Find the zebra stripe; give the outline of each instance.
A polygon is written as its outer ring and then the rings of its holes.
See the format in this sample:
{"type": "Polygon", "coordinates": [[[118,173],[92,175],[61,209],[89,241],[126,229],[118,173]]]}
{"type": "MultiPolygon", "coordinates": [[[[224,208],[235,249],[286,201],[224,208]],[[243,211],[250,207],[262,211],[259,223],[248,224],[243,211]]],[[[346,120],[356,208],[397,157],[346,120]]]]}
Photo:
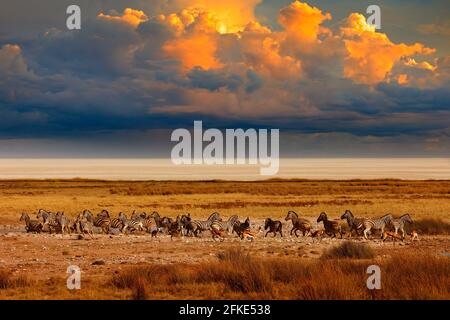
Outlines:
{"type": "Polygon", "coordinates": [[[22,213],[20,220],[21,221],[25,221],[26,225],[26,229],[27,233],[32,232],[36,232],[40,233],[42,229],[43,226],[41,222],[36,220],[31,220],[28,214],[26,213],[22,213]]]}
{"type": "Polygon", "coordinates": [[[219,213],[215,212],[214,213],[210,215],[206,221],[198,220],[191,220],[189,224],[190,224],[194,234],[196,236],[206,230],[210,229],[211,226],[213,222],[220,220],[220,216],[219,213]]]}
{"type": "Polygon", "coordinates": [[[399,229],[400,230],[402,234],[402,239],[404,239],[406,233],[404,229],[405,223],[409,223],[412,224],[413,222],[412,218],[411,217],[408,213],[403,215],[399,218],[391,220],[391,224],[394,228],[395,232],[395,234],[398,234],[399,229]]]}
{"type": "Polygon", "coordinates": [[[69,234],[71,233],[70,226],[71,222],[69,218],[65,216],[63,212],[58,212],[56,215],[56,219],[63,235],[64,235],[64,231],[67,230],[69,234]]]}
{"type": "Polygon", "coordinates": [[[60,226],[56,218],[56,214],[49,211],[43,209],[39,209],[37,216],[37,220],[42,218],[43,222],[43,228],[46,224],[47,225],[50,233],[54,230],[56,233],[60,228],[60,226]]]}
{"type": "Polygon", "coordinates": [[[381,235],[383,236],[384,231],[386,227],[386,226],[393,218],[391,214],[387,214],[378,219],[364,219],[363,225],[364,227],[364,238],[368,240],[368,233],[373,229],[377,230],[381,230],[381,235]]]}
{"type": "Polygon", "coordinates": [[[218,230],[224,230],[228,232],[232,232],[233,228],[236,223],[237,219],[238,221],[238,217],[237,215],[233,215],[226,221],[214,221],[211,226],[211,228],[213,227],[218,230]]]}
{"type": "Polygon", "coordinates": [[[87,221],[91,222],[95,227],[100,227],[104,233],[108,234],[109,233],[110,223],[111,221],[109,217],[106,217],[105,210],[104,210],[96,217],[94,219],[92,213],[88,210],[84,210],[83,212],[83,216],[85,217],[87,221]]]}
{"type": "Polygon", "coordinates": [[[347,221],[347,223],[350,228],[350,237],[352,237],[352,231],[355,230],[357,235],[359,234],[358,231],[363,228],[363,224],[364,220],[363,218],[355,218],[351,211],[350,210],[346,210],[344,214],[341,217],[341,219],[346,219],[347,221]]]}
{"type": "Polygon", "coordinates": [[[124,225],[124,226],[121,231],[125,234],[128,229],[131,232],[138,230],[143,230],[143,224],[141,220],[142,218],[134,211],[131,219],[128,219],[125,214],[121,212],[119,215],[119,219],[121,219],[124,225]]]}

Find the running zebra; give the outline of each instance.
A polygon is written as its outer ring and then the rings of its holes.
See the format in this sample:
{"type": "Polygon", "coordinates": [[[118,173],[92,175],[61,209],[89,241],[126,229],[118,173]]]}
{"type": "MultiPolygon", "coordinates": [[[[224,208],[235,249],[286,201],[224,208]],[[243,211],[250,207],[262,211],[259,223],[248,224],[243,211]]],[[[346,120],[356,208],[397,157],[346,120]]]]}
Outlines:
{"type": "Polygon", "coordinates": [[[268,233],[273,233],[274,237],[276,237],[277,233],[280,233],[280,236],[283,237],[282,230],[282,225],[281,221],[275,221],[270,218],[266,218],[265,221],[264,230],[267,230],[265,237],[267,237],[268,233]]]}
{"type": "Polygon", "coordinates": [[[359,230],[361,230],[363,229],[363,225],[364,219],[362,218],[355,218],[351,211],[350,210],[346,210],[344,214],[341,217],[341,219],[346,219],[349,227],[350,227],[350,237],[352,237],[352,232],[354,230],[358,236],[359,234],[359,230]]]}
{"type": "Polygon", "coordinates": [[[182,234],[183,236],[187,236],[194,231],[190,228],[193,227],[190,223],[191,219],[190,213],[186,213],[188,214],[183,214],[181,217],[180,222],[182,230],[182,234]]]}
{"type": "Polygon", "coordinates": [[[405,223],[413,224],[413,221],[411,217],[410,214],[407,213],[398,218],[391,220],[391,224],[394,228],[395,232],[395,234],[398,234],[399,229],[400,230],[402,234],[402,241],[405,237],[406,232],[404,231],[405,223]]]}
{"type": "Polygon", "coordinates": [[[164,230],[168,235],[169,231],[169,230],[173,222],[171,218],[165,217],[161,218],[161,217],[157,211],[155,211],[149,216],[152,218],[153,218],[155,222],[158,229],[159,230],[164,230]]]}
{"type": "Polygon", "coordinates": [[[101,228],[104,233],[108,234],[109,233],[111,218],[110,220],[109,213],[105,210],[104,210],[94,218],[92,214],[89,210],[83,210],[83,215],[86,219],[88,221],[93,224],[93,226],[101,228]]]}
{"type": "Polygon", "coordinates": [[[131,219],[128,219],[125,214],[121,212],[118,217],[123,220],[124,226],[121,232],[126,233],[127,229],[131,232],[135,231],[139,231],[143,230],[143,225],[140,217],[133,212],[132,217],[131,219]]]}
{"type": "Polygon", "coordinates": [[[126,217],[122,216],[125,215],[121,212],[120,212],[118,217],[116,218],[111,219],[110,226],[112,228],[118,229],[122,232],[124,231],[122,231],[125,226],[126,217]]]}
{"type": "Polygon", "coordinates": [[[140,215],[142,226],[147,232],[151,232],[156,229],[157,230],[155,219],[154,219],[148,215],[147,214],[146,212],[142,212],[140,215]]]}
{"type": "Polygon", "coordinates": [[[382,231],[381,232],[381,237],[382,239],[387,223],[388,225],[393,218],[391,214],[387,214],[378,219],[364,219],[363,223],[364,231],[364,238],[368,240],[368,235],[371,231],[373,229],[382,231]]]}
{"type": "Polygon", "coordinates": [[[58,232],[60,230],[60,226],[56,218],[56,214],[49,211],[43,209],[39,209],[36,218],[38,219],[42,219],[43,223],[43,229],[47,224],[49,232],[52,233],[52,231],[58,232]]]}
{"type": "Polygon", "coordinates": [[[133,220],[140,221],[142,224],[142,228],[148,232],[152,232],[150,231],[153,230],[157,229],[155,219],[150,216],[148,216],[146,212],[141,212],[143,213],[139,214],[137,218],[133,220]]]}
{"type": "Polygon", "coordinates": [[[85,216],[85,212],[83,212],[78,214],[74,222],[76,229],[77,232],[82,235],[87,234],[93,239],[94,239],[93,232],[94,227],[92,222],[88,221],[86,217],[85,216]]]}
{"type": "Polygon", "coordinates": [[[325,233],[330,236],[336,237],[336,234],[339,234],[342,240],[343,236],[342,228],[338,221],[333,220],[329,220],[326,213],[325,212],[321,212],[317,220],[317,224],[318,223],[322,221],[325,229],[325,233]]]}
{"type": "Polygon", "coordinates": [[[285,221],[287,221],[291,220],[292,222],[292,228],[290,232],[291,237],[293,233],[294,233],[296,237],[299,237],[297,233],[297,231],[298,231],[302,232],[303,236],[305,236],[309,233],[311,232],[311,227],[312,227],[309,221],[303,218],[299,218],[298,214],[294,211],[290,210],[292,211],[288,211],[288,213],[286,217],[285,216],[285,221]]]}
{"type": "Polygon", "coordinates": [[[209,230],[213,222],[218,221],[222,221],[218,212],[215,212],[210,215],[206,221],[198,220],[191,220],[189,224],[191,225],[191,229],[193,230],[193,234],[197,237],[204,231],[209,230]]]}
{"type": "Polygon", "coordinates": [[[64,235],[65,229],[69,234],[69,235],[71,234],[71,230],[70,228],[71,222],[69,218],[64,215],[64,212],[58,212],[56,215],[56,221],[57,221],[63,235],[64,235]]]}
{"type": "Polygon", "coordinates": [[[238,220],[236,223],[233,227],[233,232],[235,232],[242,240],[243,233],[248,230],[250,230],[250,220],[248,216],[245,221],[242,223],[241,224],[238,220]]]}
{"type": "Polygon", "coordinates": [[[42,230],[43,225],[40,221],[36,220],[31,220],[28,214],[26,213],[22,213],[22,214],[19,221],[25,221],[26,227],[25,226],[27,233],[31,232],[35,232],[40,233],[42,230]]]}
{"type": "Polygon", "coordinates": [[[212,223],[211,227],[214,226],[216,230],[223,230],[228,232],[229,233],[233,231],[233,228],[236,223],[237,219],[238,221],[238,217],[237,215],[233,215],[226,221],[221,221],[217,220],[212,223]]]}

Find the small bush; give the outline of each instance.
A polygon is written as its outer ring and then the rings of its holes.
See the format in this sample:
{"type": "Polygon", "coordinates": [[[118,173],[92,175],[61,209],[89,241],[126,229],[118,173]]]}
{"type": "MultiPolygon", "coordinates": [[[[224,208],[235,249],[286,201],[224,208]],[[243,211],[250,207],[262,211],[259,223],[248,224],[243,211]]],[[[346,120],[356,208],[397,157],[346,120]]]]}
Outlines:
{"type": "Polygon", "coordinates": [[[147,300],[147,293],[145,280],[141,277],[139,277],[134,283],[134,288],[132,288],[132,296],[133,300],[147,300]]]}
{"type": "Polygon", "coordinates": [[[450,234],[450,224],[441,219],[431,218],[423,219],[415,221],[412,225],[407,225],[405,229],[409,234],[413,229],[416,230],[421,234],[428,234],[432,235],[443,234],[450,234]]]}
{"type": "Polygon", "coordinates": [[[29,280],[25,277],[21,276],[14,278],[12,277],[10,273],[4,270],[0,270],[0,289],[8,289],[22,287],[30,286],[31,284],[29,280]]]}
{"type": "Polygon", "coordinates": [[[329,249],[321,256],[326,259],[341,258],[367,259],[371,259],[375,257],[374,251],[371,247],[366,244],[347,241],[340,245],[329,249]]]}

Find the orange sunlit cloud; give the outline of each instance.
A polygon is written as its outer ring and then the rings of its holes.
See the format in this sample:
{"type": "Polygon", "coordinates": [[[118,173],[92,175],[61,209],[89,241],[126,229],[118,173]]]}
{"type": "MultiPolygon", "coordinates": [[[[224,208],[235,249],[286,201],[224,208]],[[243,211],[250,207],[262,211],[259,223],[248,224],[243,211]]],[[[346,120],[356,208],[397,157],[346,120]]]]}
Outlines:
{"type": "Polygon", "coordinates": [[[280,37],[275,34],[269,29],[256,22],[252,22],[247,25],[246,29],[242,32],[240,41],[242,46],[241,50],[245,58],[245,62],[251,67],[264,75],[282,80],[291,78],[292,79],[298,78],[301,74],[301,62],[293,57],[286,55],[282,55],[280,52],[280,37]]]}
{"type": "Polygon", "coordinates": [[[222,67],[222,64],[216,59],[217,44],[210,36],[203,34],[197,34],[186,38],[182,38],[170,41],[163,46],[163,50],[167,55],[167,56],[181,61],[184,68],[189,69],[196,67],[200,67],[207,70],[210,69],[214,69],[222,67]]]}
{"type": "Polygon", "coordinates": [[[318,8],[310,6],[306,3],[303,3],[296,1],[291,4],[280,11],[279,22],[285,29],[287,33],[297,41],[307,43],[316,41],[319,34],[327,30],[320,25],[325,21],[333,19],[329,13],[324,13],[318,8]]]}
{"type": "Polygon", "coordinates": [[[248,22],[256,20],[254,13],[256,6],[263,1],[261,0],[229,0],[225,1],[209,0],[177,0],[184,8],[190,9],[195,8],[209,12],[216,16],[221,23],[220,29],[220,33],[235,33],[244,29],[248,22]]]}
{"type": "Polygon", "coordinates": [[[344,62],[344,75],[354,81],[370,85],[383,81],[392,69],[395,63],[399,62],[402,57],[418,54],[428,55],[434,52],[434,49],[426,48],[423,44],[417,43],[410,45],[392,43],[386,34],[374,31],[376,30],[367,24],[364,16],[357,13],[352,13],[348,18],[345,25],[341,30],[347,52],[347,56],[344,62]]]}
{"type": "Polygon", "coordinates": [[[22,50],[19,45],[11,44],[5,44],[0,49],[0,72],[7,74],[16,74],[24,76],[32,75],[28,69],[27,65],[25,61],[22,56],[22,50]]]}
{"type": "Polygon", "coordinates": [[[221,37],[226,34],[235,37],[242,59],[241,63],[265,76],[281,80],[300,77],[306,55],[308,55],[309,69],[333,59],[339,59],[336,63],[343,62],[343,76],[358,83],[372,85],[395,78],[399,84],[407,84],[410,75],[391,74],[395,66],[401,62],[415,68],[425,69],[433,72],[437,70],[431,63],[424,61],[417,64],[412,57],[416,55],[427,55],[435,51],[418,42],[411,45],[393,43],[386,34],[376,31],[374,26],[368,25],[363,14],[351,13],[336,35],[329,29],[323,26],[324,22],[332,19],[332,15],[304,2],[296,1],[280,10],[278,20],[284,30],[273,31],[256,20],[254,13],[256,5],[262,0],[234,1],[225,3],[209,0],[177,0],[177,4],[186,8],[176,13],[163,14],[150,18],[142,11],[129,8],[125,9],[122,15],[113,16],[100,13],[99,19],[122,22],[135,27],[151,19],[163,24],[171,30],[173,37],[166,39],[160,49],[165,58],[179,61],[185,72],[198,66],[206,70],[227,67],[227,63],[220,60],[228,53],[221,46],[221,37]]]}
{"type": "Polygon", "coordinates": [[[115,21],[125,23],[130,25],[134,27],[136,27],[141,23],[149,20],[147,16],[143,11],[130,8],[126,8],[121,16],[116,16],[108,15],[101,13],[98,16],[99,19],[102,19],[110,21],[115,21]]]}

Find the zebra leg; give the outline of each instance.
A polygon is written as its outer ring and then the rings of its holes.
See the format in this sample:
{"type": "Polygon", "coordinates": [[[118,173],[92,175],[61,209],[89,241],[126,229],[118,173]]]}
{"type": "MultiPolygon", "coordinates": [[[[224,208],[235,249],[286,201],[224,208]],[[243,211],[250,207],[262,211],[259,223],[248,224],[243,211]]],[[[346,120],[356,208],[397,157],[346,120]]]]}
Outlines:
{"type": "Polygon", "coordinates": [[[364,236],[365,239],[368,240],[368,238],[367,234],[370,230],[370,228],[365,228],[363,232],[364,236]]]}
{"type": "Polygon", "coordinates": [[[270,231],[270,230],[266,232],[265,237],[267,237],[267,236],[270,231]]]}

